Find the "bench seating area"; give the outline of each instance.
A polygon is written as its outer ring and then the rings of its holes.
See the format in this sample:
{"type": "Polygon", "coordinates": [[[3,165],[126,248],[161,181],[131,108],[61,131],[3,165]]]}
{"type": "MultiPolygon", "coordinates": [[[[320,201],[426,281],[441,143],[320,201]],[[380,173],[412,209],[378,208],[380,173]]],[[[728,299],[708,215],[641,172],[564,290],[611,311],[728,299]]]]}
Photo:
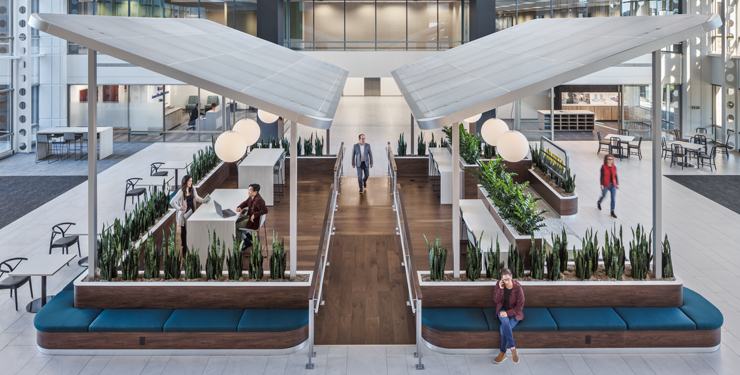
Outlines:
{"type": "MultiPolygon", "coordinates": [[[[690,289],[683,288],[683,307],[555,308],[524,308],[524,319],[513,330],[517,347],[522,349],[605,348],[715,348],[720,344],[720,333],[723,322],[722,312],[702,296],[690,289]]],[[[494,349],[500,346],[500,322],[495,315],[495,308],[423,308],[422,313],[422,336],[426,342],[439,348],[452,349],[494,349]]]]}
{"type": "Polygon", "coordinates": [[[96,309],[78,309],[74,307],[74,287],[72,281],[36,314],[34,324],[37,330],[37,345],[43,349],[284,349],[297,347],[308,339],[308,309],[96,309]]]}

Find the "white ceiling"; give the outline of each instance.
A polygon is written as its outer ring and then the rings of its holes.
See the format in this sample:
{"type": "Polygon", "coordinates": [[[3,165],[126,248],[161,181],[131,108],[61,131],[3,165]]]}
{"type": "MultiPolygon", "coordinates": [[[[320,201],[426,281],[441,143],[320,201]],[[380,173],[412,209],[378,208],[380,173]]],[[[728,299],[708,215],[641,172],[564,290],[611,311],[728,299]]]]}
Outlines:
{"type": "Polygon", "coordinates": [[[498,107],[626,61],[694,37],[702,36],[721,25],[721,19],[714,14],[633,17],[571,18],[532,20],[410,64],[393,71],[392,74],[421,129],[433,129],[459,122],[466,118],[498,107]]]}
{"type": "Polygon", "coordinates": [[[330,127],[349,72],[336,66],[288,49],[220,24],[203,19],[176,19],[112,17],[58,14],[33,14],[28,23],[36,29],[178,80],[256,107],[308,126],[323,129],[330,127]]]}

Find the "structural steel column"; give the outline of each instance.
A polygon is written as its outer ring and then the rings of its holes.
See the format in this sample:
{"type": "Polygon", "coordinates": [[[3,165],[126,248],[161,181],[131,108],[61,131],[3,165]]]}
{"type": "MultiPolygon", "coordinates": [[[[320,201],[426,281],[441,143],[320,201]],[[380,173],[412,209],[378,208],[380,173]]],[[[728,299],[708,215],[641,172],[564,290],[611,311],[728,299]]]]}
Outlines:
{"type": "Polygon", "coordinates": [[[290,125],[290,210],[290,279],[293,280],[296,278],[297,262],[297,179],[297,136],[298,125],[297,121],[293,121],[290,125]]]}
{"type": "Polygon", "coordinates": [[[88,279],[92,281],[95,278],[97,262],[96,256],[97,244],[97,160],[98,156],[97,151],[97,71],[96,67],[97,61],[97,52],[88,47],[88,262],[89,266],[88,279]]]}
{"type": "Polygon", "coordinates": [[[452,202],[452,235],[454,275],[452,275],[456,278],[460,277],[460,214],[459,210],[460,188],[460,172],[459,149],[459,126],[456,122],[451,125],[452,131],[452,161],[453,167],[452,182],[452,189],[453,193],[452,202]]]}
{"type": "Polygon", "coordinates": [[[661,51],[659,50],[652,53],[652,167],[653,171],[652,178],[653,190],[652,188],[653,236],[653,269],[655,278],[658,279],[662,278],[662,168],[661,146],[662,126],[661,117],[662,103],[661,99],[662,87],[662,70],[661,51]]]}

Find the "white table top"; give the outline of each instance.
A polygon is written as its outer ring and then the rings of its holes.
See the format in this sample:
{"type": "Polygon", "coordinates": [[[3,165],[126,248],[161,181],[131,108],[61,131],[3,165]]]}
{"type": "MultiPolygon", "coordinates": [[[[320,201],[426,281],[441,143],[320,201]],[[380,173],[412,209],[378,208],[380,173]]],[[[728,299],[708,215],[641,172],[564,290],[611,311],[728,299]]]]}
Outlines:
{"type": "MultiPolygon", "coordinates": [[[[88,127],[53,127],[49,128],[40,129],[36,134],[49,134],[72,133],[88,133],[88,127]]],[[[112,130],[112,127],[98,127],[97,132],[99,133],[106,130],[112,130]]]]}
{"type": "Polygon", "coordinates": [[[189,165],[189,163],[184,161],[167,161],[158,168],[161,169],[186,169],[189,165]]]}
{"type": "Polygon", "coordinates": [[[461,199],[459,202],[461,212],[463,219],[470,230],[478,237],[480,237],[482,251],[486,252],[490,249],[490,245],[498,239],[499,245],[502,252],[508,252],[509,241],[498,226],[483,202],[479,199],[461,199]]]}
{"type": "Polygon", "coordinates": [[[608,134],[608,135],[604,137],[604,139],[617,138],[618,138],[622,141],[629,142],[633,141],[635,138],[636,137],[632,136],[618,135],[612,134],[608,134]]]}
{"type": "Polygon", "coordinates": [[[15,270],[8,274],[12,276],[52,276],[78,255],[74,254],[47,254],[31,257],[21,262],[15,270]]]}
{"type": "Polygon", "coordinates": [[[705,136],[707,140],[714,140],[714,136],[713,134],[709,134],[692,132],[684,132],[683,134],[687,137],[693,137],[697,135],[701,135],[705,136]]]}
{"type": "Polygon", "coordinates": [[[283,149],[279,148],[275,149],[255,149],[250,152],[250,154],[239,163],[238,167],[246,166],[250,167],[254,166],[267,167],[272,167],[277,163],[284,151],[283,149]]]}
{"type": "Polygon", "coordinates": [[[154,186],[161,187],[166,180],[168,186],[170,183],[174,178],[174,176],[170,177],[171,176],[144,176],[141,180],[137,181],[136,186],[154,186]]]}
{"type": "Polygon", "coordinates": [[[437,148],[430,148],[429,151],[433,158],[437,163],[440,173],[447,172],[452,172],[453,165],[452,164],[452,156],[449,150],[445,147],[439,147],[437,148]]]}
{"type": "Polygon", "coordinates": [[[681,141],[670,141],[669,144],[674,145],[672,144],[677,144],[683,146],[684,148],[692,150],[696,150],[704,148],[704,145],[681,141]]]}
{"type": "Polygon", "coordinates": [[[211,200],[207,203],[200,206],[190,217],[187,221],[236,221],[239,216],[238,214],[232,217],[224,218],[218,215],[215,209],[214,201],[218,202],[221,206],[223,210],[230,209],[236,213],[236,207],[249,198],[248,189],[217,189],[212,193],[210,194],[211,200]]]}

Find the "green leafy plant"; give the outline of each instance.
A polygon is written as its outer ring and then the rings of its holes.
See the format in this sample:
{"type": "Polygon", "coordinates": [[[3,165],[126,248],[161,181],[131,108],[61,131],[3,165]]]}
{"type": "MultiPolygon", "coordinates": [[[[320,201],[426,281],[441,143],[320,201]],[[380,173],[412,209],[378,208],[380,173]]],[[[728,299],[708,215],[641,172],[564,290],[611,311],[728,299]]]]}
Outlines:
{"type": "Polygon", "coordinates": [[[621,238],[622,236],[622,228],[620,225],[619,235],[618,239],[615,232],[616,228],[613,228],[610,237],[608,232],[605,233],[605,243],[602,252],[602,256],[607,277],[616,279],[617,280],[622,280],[625,266],[625,250],[623,242],[621,238]]]}
{"type": "Polygon", "coordinates": [[[441,237],[438,233],[435,240],[430,244],[425,235],[424,236],[428,247],[428,251],[430,266],[430,277],[432,281],[440,280],[444,280],[444,272],[447,256],[447,249],[441,245],[441,237]]]}
{"type": "Polygon", "coordinates": [[[212,138],[212,144],[206,147],[205,150],[200,150],[193,155],[193,160],[189,168],[188,174],[193,178],[193,185],[195,185],[209,173],[214,168],[219,165],[220,161],[215,152],[215,139],[212,138]]]}
{"type": "Polygon", "coordinates": [[[529,147],[530,153],[532,160],[532,164],[540,169],[541,171],[546,172],[546,168],[544,166],[542,162],[542,159],[540,151],[538,147],[530,145],[529,147]]]}
{"type": "Polygon", "coordinates": [[[565,172],[565,177],[561,180],[561,184],[560,185],[564,190],[567,193],[574,193],[575,191],[576,186],[575,181],[576,175],[571,175],[571,173],[570,168],[567,168],[565,172]]]}
{"type": "Polygon", "coordinates": [[[271,147],[275,149],[279,148],[280,146],[279,142],[277,138],[271,136],[270,139],[271,147]]]}
{"type": "Polygon", "coordinates": [[[664,240],[662,244],[662,264],[663,268],[662,277],[665,278],[673,278],[674,274],[672,262],[671,249],[670,244],[668,240],[667,233],[664,240]]]}
{"type": "Polygon", "coordinates": [[[481,143],[481,139],[480,135],[471,134],[465,130],[464,124],[459,124],[460,138],[460,156],[462,157],[466,164],[476,164],[480,158],[481,152],[480,147],[481,143]]]}
{"type": "Polygon", "coordinates": [[[189,250],[186,251],[185,256],[184,269],[185,267],[185,275],[186,279],[196,279],[201,278],[201,269],[202,269],[200,261],[199,251],[191,246],[189,250]]]}
{"type": "Polygon", "coordinates": [[[299,137],[297,143],[297,156],[302,156],[302,154],[303,150],[301,137],[299,137]]]}
{"type": "Polygon", "coordinates": [[[206,278],[209,280],[216,280],[223,274],[223,270],[225,253],[225,240],[223,245],[217,235],[214,229],[212,239],[210,231],[208,232],[209,238],[209,248],[206,261],[206,278]],[[219,255],[219,249],[221,250],[219,255]]]}
{"type": "Polygon", "coordinates": [[[286,257],[284,241],[284,237],[279,243],[277,240],[277,235],[273,227],[273,238],[272,253],[269,259],[270,275],[272,279],[284,279],[287,262],[286,257]]]}
{"type": "MultiPolygon", "coordinates": [[[[109,281],[117,277],[117,269],[118,263],[121,257],[121,242],[114,240],[114,232],[110,232],[110,228],[106,229],[104,225],[101,232],[101,237],[97,244],[96,250],[97,254],[97,265],[101,279],[104,280],[109,281]]],[[[114,224],[118,223],[117,218],[114,224]]]]}
{"type": "Polygon", "coordinates": [[[560,266],[560,272],[566,272],[567,270],[568,253],[567,246],[567,234],[564,227],[560,236],[552,234],[551,235],[553,249],[552,252],[557,252],[560,266]]]}
{"type": "Polygon", "coordinates": [[[484,158],[487,159],[492,159],[495,155],[496,150],[495,146],[490,145],[488,144],[484,144],[483,146],[483,150],[484,158]]]}
{"type": "Polygon", "coordinates": [[[285,152],[286,157],[289,157],[290,155],[290,142],[286,137],[282,137],[281,142],[282,147],[285,152]]]}
{"type": "Polygon", "coordinates": [[[442,140],[443,144],[442,143],[442,147],[446,147],[448,144],[452,144],[452,126],[443,126],[442,131],[445,135],[445,139],[442,140]]]}
{"type": "Polygon", "coordinates": [[[161,249],[156,249],[154,242],[153,235],[150,233],[148,236],[144,250],[144,278],[149,279],[158,278],[159,276],[160,259],[161,255],[161,249]]]}
{"type": "Polygon", "coordinates": [[[424,136],[423,132],[418,136],[417,141],[417,155],[420,156],[425,156],[426,154],[426,145],[424,141],[424,136]]]}
{"type": "Polygon", "coordinates": [[[122,278],[127,281],[136,280],[138,277],[139,255],[139,249],[135,249],[132,242],[130,240],[126,249],[126,253],[121,262],[122,278]]]}
{"type": "Polygon", "coordinates": [[[320,140],[318,134],[316,134],[315,142],[316,156],[323,156],[324,144],[324,138],[322,135],[320,140]]]}
{"type": "Polygon", "coordinates": [[[509,247],[508,260],[508,265],[509,269],[512,273],[512,278],[520,278],[524,276],[524,264],[522,255],[519,250],[518,247],[511,243],[509,247]]]}
{"type": "Polygon", "coordinates": [[[636,230],[632,230],[633,234],[633,239],[630,245],[630,255],[631,275],[633,279],[639,280],[643,280],[647,278],[651,261],[652,263],[652,254],[651,250],[652,246],[652,229],[649,234],[639,223],[636,230]]]}
{"type": "Polygon", "coordinates": [[[397,145],[398,156],[406,156],[407,144],[404,139],[404,133],[401,133],[399,139],[397,143],[398,147],[397,145]]]}
{"type": "Polygon", "coordinates": [[[431,148],[436,148],[437,146],[437,144],[434,138],[434,133],[432,133],[430,142],[429,143],[428,147],[431,148]]]}
{"type": "Polygon", "coordinates": [[[448,146],[449,144],[446,139],[442,139],[440,142],[440,147],[444,147],[443,148],[448,146]]]}
{"type": "MultiPolygon", "coordinates": [[[[181,275],[182,261],[177,247],[176,234],[176,226],[173,224],[167,244],[166,255],[164,259],[164,277],[166,280],[175,279],[179,279],[181,275]]],[[[163,237],[163,252],[164,250],[164,243],[165,239],[163,237]]]]}
{"type": "Polygon", "coordinates": [[[226,260],[228,268],[228,276],[230,280],[238,280],[242,277],[243,269],[243,262],[242,243],[243,241],[236,236],[232,235],[232,242],[233,246],[226,260]]]}
{"type": "MultiPolygon", "coordinates": [[[[469,241],[466,250],[466,276],[470,281],[474,281],[481,277],[481,273],[482,267],[482,263],[481,240],[479,239],[471,245],[469,241]]],[[[481,233],[482,238],[483,233],[481,233]]]]}
{"type": "Polygon", "coordinates": [[[529,252],[530,264],[530,276],[534,279],[541,280],[545,278],[544,274],[545,268],[545,264],[546,256],[544,246],[537,246],[533,235],[531,235],[531,247],[529,252]]]}
{"type": "MultiPolygon", "coordinates": [[[[559,281],[561,274],[560,266],[561,268],[560,253],[561,252],[553,250],[550,254],[546,255],[547,263],[547,278],[551,281],[559,281]]],[[[567,265],[567,259],[565,262],[567,265]]]]}
{"type": "Polygon", "coordinates": [[[263,267],[262,248],[261,244],[256,236],[253,236],[253,242],[252,251],[249,257],[249,264],[248,271],[250,279],[261,280],[264,274],[263,267]]]}
{"type": "Polygon", "coordinates": [[[312,133],[310,139],[309,139],[304,142],[304,155],[307,156],[312,156],[313,154],[314,139],[314,135],[312,133]]]}
{"type": "Polygon", "coordinates": [[[504,268],[504,262],[500,260],[500,246],[498,242],[498,235],[496,241],[496,248],[494,253],[493,248],[493,242],[491,245],[489,250],[486,254],[487,262],[486,273],[486,277],[490,279],[495,279],[497,280],[501,278],[501,269],[504,268]]]}
{"type": "Polygon", "coordinates": [[[592,229],[588,229],[582,241],[582,250],[589,252],[589,259],[592,259],[591,266],[591,272],[594,273],[598,268],[599,251],[598,242],[598,231],[595,235],[592,229]]]}
{"type": "Polygon", "coordinates": [[[592,265],[594,261],[591,257],[592,253],[587,250],[585,246],[579,251],[575,249],[575,245],[573,251],[574,255],[575,269],[576,275],[579,279],[583,280],[587,280],[591,278],[592,272],[591,274],[592,265]]]}

